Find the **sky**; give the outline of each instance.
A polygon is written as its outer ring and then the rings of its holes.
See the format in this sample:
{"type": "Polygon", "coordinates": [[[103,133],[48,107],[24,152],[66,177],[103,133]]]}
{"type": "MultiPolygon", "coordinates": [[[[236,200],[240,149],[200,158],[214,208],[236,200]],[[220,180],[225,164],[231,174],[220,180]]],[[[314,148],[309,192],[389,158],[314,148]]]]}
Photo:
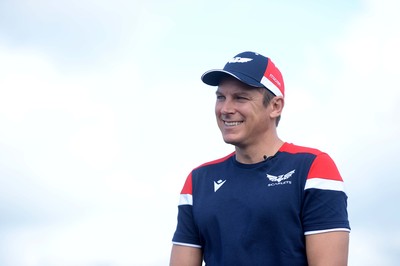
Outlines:
{"type": "Polygon", "coordinates": [[[83,266],[168,265],[171,241],[175,228],[179,194],[189,170],[205,162],[222,157],[234,150],[223,142],[214,117],[215,89],[201,83],[200,76],[207,70],[222,67],[233,56],[243,51],[255,51],[272,58],[283,74],[286,91],[285,106],[278,132],[283,140],[300,145],[314,147],[327,152],[335,161],[345,181],[348,197],[348,208],[351,227],[349,265],[397,265],[400,260],[400,214],[399,210],[400,180],[398,172],[400,143],[397,138],[400,134],[400,83],[397,72],[400,55],[399,2],[394,0],[304,1],[285,0],[281,1],[141,0],[59,0],[0,0],[0,235],[0,266],[83,266]]]}

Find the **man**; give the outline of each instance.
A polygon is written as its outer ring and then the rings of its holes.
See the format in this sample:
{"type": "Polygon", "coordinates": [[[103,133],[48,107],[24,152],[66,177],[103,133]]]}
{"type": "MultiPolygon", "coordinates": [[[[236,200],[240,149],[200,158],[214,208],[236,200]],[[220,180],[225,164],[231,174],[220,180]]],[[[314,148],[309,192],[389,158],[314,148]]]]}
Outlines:
{"type": "Polygon", "coordinates": [[[315,149],[298,146],[283,141],[278,137],[277,128],[284,105],[284,82],[280,71],[269,58],[253,52],[243,52],[231,59],[223,69],[211,70],[202,75],[202,82],[212,86],[217,86],[215,111],[217,122],[225,142],[234,145],[235,151],[226,157],[204,164],[194,169],[187,178],[180,196],[177,230],[174,234],[170,265],[175,266],[183,265],[187,266],[202,265],[203,260],[208,266],[219,265],[269,265],[276,266],[319,265],[334,266],[347,265],[350,226],[347,213],[347,197],[344,190],[343,181],[333,161],[327,154],[315,149]]]}

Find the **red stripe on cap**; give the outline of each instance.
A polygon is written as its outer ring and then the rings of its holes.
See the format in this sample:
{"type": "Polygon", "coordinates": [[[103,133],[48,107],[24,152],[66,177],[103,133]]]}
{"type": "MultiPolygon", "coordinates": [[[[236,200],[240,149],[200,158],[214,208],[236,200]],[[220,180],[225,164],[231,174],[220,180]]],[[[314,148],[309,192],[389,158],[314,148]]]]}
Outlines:
{"type": "Polygon", "coordinates": [[[284,94],[284,83],[282,75],[280,71],[270,59],[268,59],[268,62],[267,67],[265,71],[264,76],[266,78],[271,82],[279,89],[283,96],[284,94]]]}

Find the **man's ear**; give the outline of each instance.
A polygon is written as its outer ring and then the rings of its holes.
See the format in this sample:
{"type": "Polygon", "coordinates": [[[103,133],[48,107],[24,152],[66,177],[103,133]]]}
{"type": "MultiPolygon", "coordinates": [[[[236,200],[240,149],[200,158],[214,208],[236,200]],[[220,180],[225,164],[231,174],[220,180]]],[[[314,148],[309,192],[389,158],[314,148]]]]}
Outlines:
{"type": "Polygon", "coordinates": [[[271,100],[270,105],[272,108],[271,112],[270,114],[271,118],[276,118],[280,116],[283,110],[284,104],[284,98],[281,96],[276,96],[271,100]]]}

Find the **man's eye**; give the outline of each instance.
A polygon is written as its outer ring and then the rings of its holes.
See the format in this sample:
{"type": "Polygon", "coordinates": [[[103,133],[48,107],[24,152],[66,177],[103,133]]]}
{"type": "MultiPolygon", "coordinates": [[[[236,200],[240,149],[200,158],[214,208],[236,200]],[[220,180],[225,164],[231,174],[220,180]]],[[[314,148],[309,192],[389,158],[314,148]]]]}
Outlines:
{"type": "Polygon", "coordinates": [[[248,98],[241,96],[237,96],[237,99],[240,100],[248,100],[248,98]]]}
{"type": "Polygon", "coordinates": [[[225,97],[221,95],[217,95],[216,99],[217,97],[217,100],[224,100],[225,98],[225,97]]]}

